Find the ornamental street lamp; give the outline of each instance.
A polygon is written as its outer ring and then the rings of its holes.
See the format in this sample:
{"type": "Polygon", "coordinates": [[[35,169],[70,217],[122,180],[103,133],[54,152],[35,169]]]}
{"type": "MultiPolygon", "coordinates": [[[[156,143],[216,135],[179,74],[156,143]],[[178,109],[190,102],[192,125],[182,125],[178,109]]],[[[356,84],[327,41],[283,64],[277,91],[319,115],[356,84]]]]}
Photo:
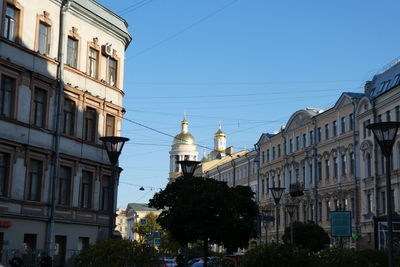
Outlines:
{"type": "Polygon", "coordinates": [[[184,177],[193,177],[195,171],[197,166],[200,162],[198,161],[184,160],[182,161],[178,161],[178,162],[181,166],[181,167],[183,174],[184,177]]]}
{"type": "MultiPolygon", "coordinates": [[[[274,217],[270,215],[270,214],[274,211],[267,208],[263,208],[260,210],[261,212],[259,216],[260,220],[263,224],[265,233],[265,244],[267,244],[268,236],[268,223],[274,221],[274,217]]],[[[260,236],[260,243],[262,242],[261,237],[261,233],[260,236]]]]}
{"type": "Polygon", "coordinates": [[[386,182],[387,204],[387,208],[388,236],[388,259],[389,267],[393,267],[393,230],[392,217],[393,213],[392,208],[392,199],[390,170],[390,158],[392,154],[393,147],[397,134],[398,130],[400,126],[400,122],[378,122],[367,126],[368,129],[372,130],[373,133],[379,145],[383,155],[385,156],[386,164],[386,182]]]}
{"type": "Polygon", "coordinates": [[[285,189],[284,187],[271,187],[270,189],[275,203],[276,215],[276,243],[278,244],[279,237],[279,233],[278,216],[278,206],[283,193],[285,189]]]}
{"type": "Polygon", "coordinates": [[[122,137],[118,136],[108,136],[99,138],[103,143],[106,149],[108,157],[112,167],[112,173],[110,179],[111,179],[109,189],[108,199],[109,205],[108,207],[109,211],[109,227],[108,238],[111,239],[115,228],[115,208],[114,202],[116,194],[115,190],[116,172],[118,161],[120,155],[125,142],[129,141],[129,138],[122,137]]]}
{"type": "Polygon", "coordinates": [[[294,214],[297,210],[298,206],[294,204],[286,204],[285,206],[290,218],[290,240],[292,245],[294,243],[293,238],[293,216],[294,214]]]}

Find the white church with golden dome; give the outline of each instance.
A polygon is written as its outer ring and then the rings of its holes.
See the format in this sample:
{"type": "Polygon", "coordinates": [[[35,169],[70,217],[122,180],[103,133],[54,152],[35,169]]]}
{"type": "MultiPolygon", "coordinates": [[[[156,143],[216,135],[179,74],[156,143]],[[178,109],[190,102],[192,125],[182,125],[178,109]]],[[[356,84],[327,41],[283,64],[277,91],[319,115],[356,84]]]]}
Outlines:
{"type": "Polygon", "coordinates": [[[171,151],[170,152],[170,163],[169,182],[171,182],[178,177],[182,176],[180,164],[177,162],[183,160],[187,160],[198,161],[198,156],[197,147],[195,139],[188,131],[188,122],[185,117],[181,123],[181,132],[174,137],[171,151]]]}
{"type": "MultiPolygon", "coordinates": [[[[174,137],[171,150],[169,153],[170,155],[170,163],[169,182],[173,182],[174,180],[182,175],[180,164],[177,162],[183,160],[187,160],[198,161],[198,156],[197,147],[195,139],[188,131],[188,122],[185,117],[181,123],[182,128],[180,133],[174,137]]],[[[222,131],[220,123],[218,131],[214,135],[214,148],[208,155],[203,157],[202,162],[210,161],[218,159],[221,159],[226,156],[234,153],[233,147],[226,148],[226,134],[222,131]]]]}

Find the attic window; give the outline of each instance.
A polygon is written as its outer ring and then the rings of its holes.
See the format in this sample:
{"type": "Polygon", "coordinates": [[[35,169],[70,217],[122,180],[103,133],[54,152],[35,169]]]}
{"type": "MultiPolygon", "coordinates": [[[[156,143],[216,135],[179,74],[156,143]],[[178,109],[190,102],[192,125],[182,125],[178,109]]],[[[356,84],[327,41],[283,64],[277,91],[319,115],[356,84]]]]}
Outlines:
{"type": "Polygon", "coordinates": [[[397,86],[399,84],[400,80],[400,74],[398,74],[394,77],[391,87],[397,86]]]}
{"type": "Polygon", "coordinates": [[[382,82],[379,89],[378,93],[384,92],[387,88],[388,90],[389,85],[391,80],[387,80],[387,81],[382,82]]]}

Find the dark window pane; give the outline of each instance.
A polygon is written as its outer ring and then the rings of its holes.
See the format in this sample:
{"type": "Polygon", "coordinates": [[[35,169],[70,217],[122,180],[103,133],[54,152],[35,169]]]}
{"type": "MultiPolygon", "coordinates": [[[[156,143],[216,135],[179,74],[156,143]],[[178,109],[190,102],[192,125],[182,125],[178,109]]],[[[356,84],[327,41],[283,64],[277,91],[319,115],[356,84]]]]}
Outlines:
{"type": "Polygon", "coordinates": [[[62,132],[65,134],[69,135],[73,135],[74,134],[75,118],[75,102],[71,100],[67,99],[66,98],[64,102],[63,119],[62,132]]]}
{"type": "Polygon", "coordinates": [[[71,37],[68,37],[67,46],[67,65],[68,65],[75,68],[77,67],[78,46],[78,40],[75,39],[71,37]]]}
{"type": "Polygon", "coordinates": [[[42,180],[42,161],[34,159],[31,159],[30,162],[29,169],[29,173],[28,177],[29,181],[28,196],[28,200],[36,201],[40,201],[41,186],[42,180]]]}
{"type": "Polygon", "coordinates": [[[0,98],[0,115],[10,117],[12,112],[13,104],[13,93],[15,89],[15,85],[16,83],[15,79],[12,78],[4,75],[1,76],[0,98]]]}
{"type": "Polygon", "coordinates": [[[39,127],[45,127],[45,121],[47,109],[47,91],[37,88],[35,88],[34,99],[34,124],[39,127]]]}
{"type": "Polygon", "coordinates": [[[90,172],[86,171],[82,171],[81,193],[81,202],[80,207],[83,208],[89,208],[91,207],[92,189],[91,190],[92,184],[92,180],[93,174],[90,172]]]}

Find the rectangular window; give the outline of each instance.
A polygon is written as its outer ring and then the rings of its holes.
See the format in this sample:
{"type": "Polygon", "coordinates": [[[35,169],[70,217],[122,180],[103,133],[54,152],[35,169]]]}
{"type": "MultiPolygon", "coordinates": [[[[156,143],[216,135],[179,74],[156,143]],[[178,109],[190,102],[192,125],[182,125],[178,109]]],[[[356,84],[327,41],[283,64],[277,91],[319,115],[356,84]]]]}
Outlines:
{"type": "Polygon", "coordinates": [[[116,86],[117,74],[117,60],[110,58],[109,59],[109,77],[108,75],[109,84],[112,86],[116,86]]]}
{"type": "Polygon", "coordinates": [[[332,122],[332,136],[336,136],[337,134],[337,121],[336,120],[332,122]]]}
{"type": "Polygon", "coordinates": [[[341,156],[342,172],[341,174],[344,175],[342,176],[346,175],[346,157],[347,156],[343,155],[341,156]]]}
{"type": "Polygon", "coordinates": [[[341,119],[341,132],[342,134],[345,133],[346,129],[346,119],[347,118],[343,117],[341,119]]]}
{"type": "Polygon", "coordinates": [[[309,175],[310,173],[309,180],[310,178],[309,183],[312,184],[313,176],[313,165],[311,164],[309,164],[309,175]]]}
{"type": "Polygon", "coordinates": [[[318,127],[317,130],[317,142],[321,142],[322,136],[321,138],[322,134],[321,127],[318,127]]]}
{"type": "Polygon", "coordinates": [[[313,138],[314,140],[314,133],[312,129],[309,133],[310,143],[311,146],[314,142],[313,138]]]}
{"type": "Polygon", "coordinates": [[[382,116],[380,113],[377,118],[378,123],[379,122],[382,122],[382,116]]]}
{"type": "Polygon", "coordinates": [[[98,74],[98,61],[99,53],[96,49],[92,48],[90,48],[89,53],[89,75],[94,78],[97,78],[98,74]]]}
{"type": "Polygon", "coordinates": [[[108,210],[109,208],[110,187],[110,179],[111,177],[107,175],[104,175],[102,180],[101,191],[101,209],[104,211],[108,210]]]}
{"type": "Polygon", "coordinates": [[[325,124],[325,139],[328,139],[329,137],[329,124],[325,124]]]}
{"type": "Polygon", "coordinates": [[[70,167],[62,166],[60,166],[59,173],[59,181],[58,204],[65,205],[69,205],[70,203],[70,197],[71,179],[72,171],[70,167]]]}
{"type": "Polygon", "coordinates": [[[266,158],[267,162],[270,162],[270,151],[268,148],[266,151],[266,156],[267,160],[266,158]]]}
{"type": "Polygon", "coordinates": [[[350,113],[349,116],[349,130],[354,130],[354,124],[353,126],[354,122],[354,117],[353,113],[350,113]]]}
{"type": "Polygon", "coordinates": [[[322,202],[318,202],[318,215],[317,213],[318,219],[317,217],[318,221],[322,221],[322,202]]]}
{"type": "Polygon", "coordinates": [[[326,160],[325,161],[325,173],[326,179],[329,179],[330,177],[330,160],[328,159],[326,160]]]}
{"type": "Polygon", "coordinates": [[[0,115],[8,117],[11,117],[13,106],[13,97],[15,89],[16,84],[16,80],[12,78],[5,75],[1,75],[0,100],[0,115]]]}
{"type": "Polygon", "coordinates": [[[27,196],[28,200],[35,201],[40,201],[41,197],[40,198],[41,193],[42,177],[42,161],[34,159],[31,159],[29,164],[28,175],[28,192],[27,196]]]}
{"type": "Polygon", "coordinates": [[[293,139],[290,139],[289,142],[289,152],[292,153],[293,151],[293,139]]]}
{"type": "Polygon", "coordinates": [[[350,159],[350,174],[354,174],[355,162],[354,153],[350,153],[349,157],[350,159]]]}
{"type": "Polygon", "coordinates": [[[4,153],[0,153],[0,196],[6,196],[7,194],[7,190],[9,171],[9,155],[4,153]]]}
{"type": "Polygon", "coordinates": [[[303,147],[304,149],[307,145],[306,142],[307,138],[305,132],[302,136],[303,142],[303,147]]]}
{"type": "Polygon", "coordinates": [[[106,117],[106,136],[114,136],[115,134],[115,117],[111,115],[107,114],[106,117]]]}
{"type": "Polygon", "coordinates": [[[77,68],[78,50],[78,40],[75,39],[69,36],[68,35],[67,48],[67,57],[66,64],[74,68],[77,68]]]}
{"type": "Polygon", "coordinates": [[[370,193],[368,194],[367,195],[367,201],[366,199],[367,203],[367,212],[369,215],[372,211],[372,197],[370,193]]]}
{"type": "Polygon", "coordinates": [[[366,177],[371,177],[371,165],[372,167],[371,162],[371,157],[369,153],[366,156],[366,177]]]}
{"type": "Polygon", "coordinates": [[[265,153],[263,150],[261,156],[262,164],[266,163],[265,162],[265,153]]]}
{"type": "Polygon", "coordinates": [[[330,201],[326,201],[326,221],[329,221],[330,219],[330,201]]]}
{"type": "Polygon", "coordinates": [[[78,248],[77,246],[78,251],[84,250],[85,249],[89,247],[89,239],[90,241],[89,237],[79,237],[78,240],[78,248]]]}
{"type": "Polygon", "coordinates": [[[15,6],[7,5],[6,7],[6,11],[4,19],[4,29],[3,34],[4,38],[5,38],[11,41],[15,41],[17,33],[17,29],[19,16],[19,10],[14,7],[15,6]]]}
{"type": "Polygon", "coordinates": [[[281,146],[282,145],[278,144],[278,157],[281,157],[281,146]]]}
{"type": "Polygon", "coordinates": [[[333,158],[334,164],[334,177],[337,177],[338,175],[338,161],[337,157],[335,157],[333,158]]]}
{"type": "Polygon", "coordinates": [[[396,117],[396,121],[400,121],[400,106],[396,106],[395,109],[396,117]]]}
{"type": "Polygon", "coordinates": [[[386,110],[386,121],[389,122],[391,121],[391,113],[389,109],[387,112],[386,110]]]}
{"type": "Polygon", "coordinates": [[[276,156],[276,154],[275,147],[272,147],[272,160],[275,160],[276,156]]]}
{"type": "Polygon", "coordinates": [[[381,213],[385,213],[386,211],[386,193],[387,192],[383,191],[381,193],[381,200],[380,198],[381,204],[381,213]]]}
{"type": "Polygon", "coordinates": [[[85,114],[85,140],[88,141],[94,142],[95,140],[96,133],[97,113],[95,109],[93,108],[87,107],[85,114]]]}
{"type": "Polygon", "coordinates": [[[320,161],[319,160],[317,164],[318,174],[318,180],[321,181],[322,177],[322,162],[320,161]]]}
{"type": "Polygon", "coordinates": [[[39,22],[38,42],[38,49],[39,53],[48,55],[50,50],[50,35],[51,29],[50,25],[47,24],[42,22],[39,22]]]}
{"type": "Polygon", "coordinates": [[[65,99],[64,103],[63,112],[62,131],[63,134],[70,135],[70,136],[74,135],[75,117],[75,103],[74,101],[69,99],[65,99]]]}
{"type": "Polygon", "coordinates": [[[82,171],[81,191],[80,206],[82,208],[91,208],[92,188],[92,180],[93,176],[92,172],[86,171],[82,171]]]}
{"type": "Polygon", "coordinates": [[[299,136],[296,136],[296,151],[299,150],[300,146],[300,140],[299,136]]]}
{"type": "Polygon", "coordinates": [[[37,235],[35,234],[24,234],[24,239],[23,241],[25,246],[28,251],[35,250],[36,250],[37,240],[37,235]]]}
{"type": "Polygon", "coordinates": [[[261,183],[262,181],[261,188],[261,194],[264,195],[265,193],[265,182],[263,178],[262,180],[261,183]]]}
{"type": "Polygon", "coordinates": [[[47,91],[39,88],[35,88],[34,97],[34,104],[33,102],[34,110],[34,125],[44,128],[46,124],[47,104],[47,91]]]}

